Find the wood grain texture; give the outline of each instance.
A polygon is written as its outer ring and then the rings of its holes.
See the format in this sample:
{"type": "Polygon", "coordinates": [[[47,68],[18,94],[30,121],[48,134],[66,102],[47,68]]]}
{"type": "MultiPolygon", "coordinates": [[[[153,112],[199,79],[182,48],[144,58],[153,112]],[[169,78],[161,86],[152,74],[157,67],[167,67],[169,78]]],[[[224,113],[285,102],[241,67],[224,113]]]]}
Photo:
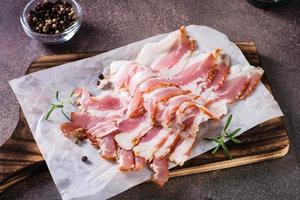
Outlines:
{"type": "MultiPolygon", "coordinates": [[[[242,136],[238,137],[243,143],[242,144],[228,143],[228,147],[234,159],[228,161],[220,151],[214,155],[208,152],[188,161],[181,167],[177,167],[171,170],[170,177],[174,177],[233,167],[281,157],[287,154],[289,147],[289,141],[286,130],[283,123],[282,118],[275,118],[259,125],[245,132],[242,136]]],[[[26,178],[34,175],[39,172],[48,170],[42,156],[32,136],[25,118],[22,112],[20,112],[20,120],[12,136],[0,149],[0,192],[4,191],[9,187],[26,178]]],[[[43,56],[34,60],[28,69],[27,73],[30,73],[56,66],[62,64],[93,56],[103,52],[92,52],[71,54],[53,55],[43,56]]],[[[253,42],[243,42],[237,44],[251,65],[261,66],[260,58],[255,45],[253,42]]],[[[270,91],[271,89],[266,78],[264,75],[263,82],[270,91]]]]}

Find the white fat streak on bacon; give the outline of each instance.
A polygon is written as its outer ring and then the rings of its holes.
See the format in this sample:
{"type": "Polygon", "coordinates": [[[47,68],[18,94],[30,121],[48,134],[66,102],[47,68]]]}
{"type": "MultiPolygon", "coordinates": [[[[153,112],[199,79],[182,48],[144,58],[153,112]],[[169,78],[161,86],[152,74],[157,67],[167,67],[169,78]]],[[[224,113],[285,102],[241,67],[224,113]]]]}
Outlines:
{"type": "Polygon", "coordinates": [[[120,147],[126,150],[131,150],[138,141],[138,139],[145,135],[152,127],[153,125],[151,121],[147,116],[148,115],[144,115],[134,118],[129,118],[125,119],[119,123],[119,128],[121,132],[116,135],[115,138],[116,141],[120,147]],[[121,128],[120,126],[124,127],[125,128],[121,128]]]}
{"type": "Polygon", "coordinates": [[[133,148],[135,155],[137,155],[148,160],[152,160],[153,155],[163,144],[166,140],[168,136],[171,132],[169,129],[166,129],[162,127],[155,126],[142,138],[138,145],[133,148]]]}
{"type": "Polygon", "coordinates": [[[152,178],[154,182],[160,186],[162,186],[168,181],[169,177],[169,171],[168,169],[169,165],[167,156],[162,158],[154,158],[153,163],[152,161],[151,168],[153,169],[154,173],[152,178]]]}
{"type": "Polygon", "coordinates": [[[119,165],[118,167],[120,171],[127,171],[132,169],[136,166],[135,165],[134,155],[132,150],[128,150],[120,149],[118,153],[119,153],[119,156],[118,161],[119,165]]]}
{"type": "Polygon", "coordinates": [[[136,62],[144,64],[151,67],[154,71],[158,71],[164,68],[172,68],[180,63],[183,64],[185,63],[181,61],[184,60],[194,51],[195,47],[195,41],[188,38],[187,33],[185,27],[181,27],[178,31],[175,31],[171,33],[164,39],[158,42],[146,44],[142,49],[136,59],[136,62]]]}
{"type": "Polygon", "coordinates": [[[129,93],[131,97],[132,95],[133,97],[134,93],[139,85],[148,79],[152,78],[157,77],[157,74],[154,73],[150,71],[146,70],[144,70],[137,72],[131,79],[131,80],[129,84],[129,93]]]}

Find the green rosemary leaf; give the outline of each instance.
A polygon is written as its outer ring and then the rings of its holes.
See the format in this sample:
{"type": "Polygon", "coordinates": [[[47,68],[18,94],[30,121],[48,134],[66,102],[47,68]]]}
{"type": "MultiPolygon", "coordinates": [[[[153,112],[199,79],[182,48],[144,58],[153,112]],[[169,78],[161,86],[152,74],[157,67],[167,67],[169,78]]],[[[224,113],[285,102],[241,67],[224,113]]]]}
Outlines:
{"type": "Polygon", "coordinates": [[[74,89],[70,95],[70,97],[73,97],[74,93],[74,89]]]}
{"type": "Polygon", "coordinates": [[[59,101],[60,103],[59,96],[59,91],[56,91],[56,97],[57,101],[59,101]]]}
{"type": "Polygon", "coordinates": [[[230,138],[231,138],[241,130],[241,128],[238,128],[232,132],[228,135],[226,135],[230,138]]]}
{"type": "Polygon", "coordinates": [[[45,119],[48,120],[51,114],[57,107],[55,105],[51,105],[51,106],[46,115],[45,119]]]}
{"type": "Polygon", "coordinates": [[[223,149],[224,154],[228,157],[230,158],[228,159],[232,159],[232,157],[227,148],[224,142],[222,142],[221,145],[223,149]]]}
{"type": "Polygon", "coordinates": [[[212,152],[212,154],[215,154],[218,150],[221,145],[219,142],[218,144],[212,152]]]}
{"type": "Polygon", "coordinates": [[[224,131],[225,133],[230,124],[232,119],[232,114],[230,114],[226,121],[225,128],[224,126],[224,131]]]}
{"type": "Polygon", "coordinates": [[[70,122],[71,120],[65,113],[62,107],[61,110],[61,111],[64,116],[65,116],[70,122]]]}
{"type": "Polygon", "coordinates": [[[58,108],[63,108],[65,106],[62,104],[56,104],[54,105],[58,108]]]}
{"type": "Polygon", "coordinates": [[[241,140],[240,140],[236,138],[232,137],[233,138],[229,138],[235,143],[242,143],[241,140]]]}

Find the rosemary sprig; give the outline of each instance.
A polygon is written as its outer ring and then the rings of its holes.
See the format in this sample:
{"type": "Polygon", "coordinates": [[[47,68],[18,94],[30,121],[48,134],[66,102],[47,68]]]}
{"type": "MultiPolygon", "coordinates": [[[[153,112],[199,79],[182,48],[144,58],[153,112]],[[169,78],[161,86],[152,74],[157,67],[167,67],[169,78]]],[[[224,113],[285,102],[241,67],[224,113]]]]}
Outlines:
{"type": "Polygon", "coordinates": [[[45,119],[48,120],[53,111],[57,109],[60,109],[62,114],[70,121],[72,120],[66,115],[66,114],[63,109],[64,107],[64,103],[67,102],[72,104],[72,97],[74,93],[74,90],[71,94],[70,97],[65,100],[60,100],[59,95],[59,91],[56,91],[55,97],[58,102],[57,104],[51,104],[50,108],[47,113],[45,119]]]}
{"type": "Polygon", "coordinates": [[[241,143],[241,141],[239,139],[235,138],[235,136],[241,129],[242,128],[238,128],[231,132],[228,131],[228,129],[232,120],[232,114],[230,114],[226,121],[225,126],[224,125],[223,131],[221,135],[215,138],[203,137],[208,140],[212,140],[213,142],[217,143],[217,145],[212,152],[212,154],[215,154],[220,148],[220,146],[223,150],[224,155],[228,157],[230,159],[232,159],[232,157],[228,149],[225,144],[225,140],[228,139],[234,142],[235,143],[241,143]]]}

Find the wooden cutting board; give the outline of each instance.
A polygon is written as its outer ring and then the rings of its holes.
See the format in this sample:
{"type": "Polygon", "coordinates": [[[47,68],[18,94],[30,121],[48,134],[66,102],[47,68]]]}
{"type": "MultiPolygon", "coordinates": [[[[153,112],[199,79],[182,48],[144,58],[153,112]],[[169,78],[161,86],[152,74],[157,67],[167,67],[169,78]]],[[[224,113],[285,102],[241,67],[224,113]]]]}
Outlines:
{"type": "MultiPolygon", "coordinates": [[[[284,126],[282,118],[279,117],[258,125],[245,133],[238,138],[244,143],[240,144],[228,143],[228,147],[234,158],[233,160],[226,159],[221,151],[213,155],[208,152],[188,161],[181,167],[177,167],[171,170],[170,177],[175,177],[228,168],[282,157],[287,154],[289,147],[289,141],[286,130],[284,126]]],[[[28,177],[33,176],[42,171],[48,170],[44,160],[33,138],[23,114],[20,110],[20,118],[17,126],[12,136],[0,149],[0,192],[4,191],[11,186],[28,177]]],[[[30,73],[45,69],[69,62],[75,61],[81,59],[96,55],[103,52],[89,52],[87,53],[79,53],[43,56],[33,61],[29,67],[27,73],[30,73]]],[[[252,66],[261,66],[261,62],[255,44],[251,42],[236,43],[252,66]]],[[[263,77],[263,82],[267,87],[270,90],[266,77],[263,77]]]]}

